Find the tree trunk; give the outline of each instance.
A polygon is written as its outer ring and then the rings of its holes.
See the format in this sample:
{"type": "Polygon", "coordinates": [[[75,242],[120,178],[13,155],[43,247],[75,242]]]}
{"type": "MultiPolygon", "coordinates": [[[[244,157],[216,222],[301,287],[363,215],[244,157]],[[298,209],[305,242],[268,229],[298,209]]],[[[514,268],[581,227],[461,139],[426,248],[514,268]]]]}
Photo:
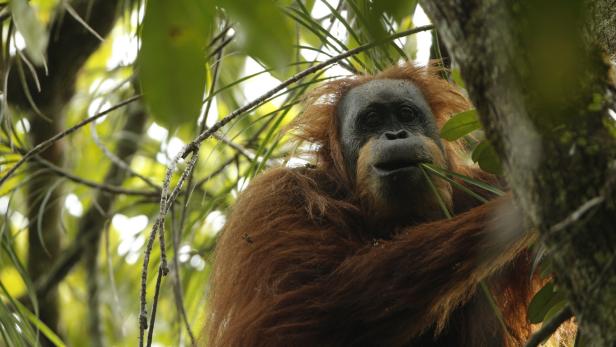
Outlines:
{"type": "Polygon", "coordinates": [[[589,38],[595,41],[605,49],[610,54],[616,59],[616,0],[588,0],[590,17],[588,23],[588,30],[589,38]]]}
{"type": "MultiPolygon", "coordinates": [[[[8,101],[13,105],[19,107],[28,114],[31,127],[30,134],[32,146],[36,146],[62,130],[64,126],[64,114],[66,106],[74,94],[74,85],[79,71],[88,58],[100,45],[100,40],[68,13],[56,16],[50,27],[50,40],[46,55],[48,72],[41,68],[36,69],[37,78],[40,82],[40,92],[35,86],[34,80],[28,71],[23,72],[28,82],[25,87],[16,69],[8,77],[8,101]],[[27,88],[29,93],[23,92],[27,88]]],[[[47,170],[40,164],[34,162],[29,165],[28,186],[28,217],[29,221],[28,248],[28,268],[32,281],[36,282],[43,278],[49,270],[49,265],[60,256],[64,233],[62,229],[61,213],[64,201],[61,181],[55,174],[47,170]]],[[[119,0],[74,0],[69,3],[96,33],[103,37],[109,33],[114,24],[118,11],[119,0]]],[[[58,332],[59,312],[57,294],[57,287],[53,287],[44,293],[37,293],[39,318],[53,330],[58,332]]],[[[57,166],[62,166],[64,157],[71,154],[65,152],[64,144],[60,141],[40,154],[41,158],[57,166]]],[[[42,345],[53,345],[50,341],[42,338],[42,345]]]]}
{"type": "Polygon", "coordinates": [[[614,229],[616,210],[614,183],[616,176],[616,124],[608,113],[616,108],[614,81],[610,81],[602,49],[614,48],[614,12],[613,0],[597,1],[588,6],[582,1],[564,2],[555,0],[539,1],[514,1],[470,0],[462,2],[454,0],[423,1],[422,5],[437,26],[452,56],[459,65],[471,98],[480,114],[486,133],[504,162],[507,176],[517,201],[533,225],[538,228],[555,270],[558,283],[566,293],[580,325],[580,330],[597,346],[613,346],[616,342],[616,236],[614,229]]]}

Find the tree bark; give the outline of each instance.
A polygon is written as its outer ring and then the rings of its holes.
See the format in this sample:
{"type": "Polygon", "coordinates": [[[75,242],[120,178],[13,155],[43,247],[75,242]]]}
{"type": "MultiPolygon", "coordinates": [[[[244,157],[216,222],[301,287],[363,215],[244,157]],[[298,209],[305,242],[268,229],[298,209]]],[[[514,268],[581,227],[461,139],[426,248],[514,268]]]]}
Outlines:
{"type": "Polygon", "coordinates": [[[616,60],[616,0],[588,0],[590,16],[588,23],[588,34],[590,39],[594,40],[616,60]]]}
{"type": "Polygon", "coordinates": [[[616,342],[616,238],[614,228],[616,209],[614,183],[616,179],[616,125],[608,113],[616,108],[614,81],[610,81],[603,50],[613,47],[613,28],[594,24],[607,22],[597,19],[603,16],[614,21],[614,6],[600,11],[599,3],[608,4],[614,0],[597,1],[593,6],[587,6],[585,2],[539,1],[446,0],[426,1],[421,4],[437,26],[452,56],[459,65],[470,96],[480,114],[486,133],[504,162],[507,177],[517,200],[532,224],[538,228],[555,269],[557,281],[566,293],[580,325],[579,329],[597,346],[613,346],[616,342]],[[605,37],[594,39],[595,30],[605,37]]]}

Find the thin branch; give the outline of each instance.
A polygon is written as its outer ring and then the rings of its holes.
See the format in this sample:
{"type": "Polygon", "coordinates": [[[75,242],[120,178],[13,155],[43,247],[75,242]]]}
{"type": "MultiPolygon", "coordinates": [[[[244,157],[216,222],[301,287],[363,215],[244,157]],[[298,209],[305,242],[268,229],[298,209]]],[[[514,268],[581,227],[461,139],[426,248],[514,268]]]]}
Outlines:
{"type": "Polygon", "coordinates": [[[212,136],[221,142],[227,145],[233,149],[240,155],[244,157],[250,161],[253,161],[256,157],[256,155],[249,149],[248,149],[237,143],[233,142],[233,140],[219,133],[214,133],[212,136]]]}
{"type": "Polygon", "coordinates": [[[156,190],[139,190],[123,188],[119,186],[114,186],[103,183],[98,183],[75,175],[69,172],[38,156],[35,156],[35,160],[59,176],[64,177],[76,183],[80,184],[102,191],[113,194],[119,194],[133,196],[156,197],[160,196],[160,187],[156,190]]]}
{"type": "Polygon", "coordinates": [[[95,127],[94,123],[90,123],[91,127],[92,138],[95,144],[96,144],[106,157],[110,159],[112,163],[116,165],[126,171],[131,175],[140,179],[145,183],[153,188],[158,190],[157,193],[160,194],[160,187],[156,184],[149,178],[139,173],[134,170],[125,162],[119,158],[110,150],[109,150],[101,140],[95,127]]]}
{"type": "Polygon", "coordinates": [[[165,271],[161,265],[158,270],[158,273],[156,281],[155,292],[152,307],[152,314],[150,322],[150,329],[148,333],[147,342],[147,347],[150,347],[152,343],[153,333],[157,308],[158,304],[158,300],[160,292],[162,277],[165,275],[164,272],[165,271]]]}
{"type": "MultiPolygon", "coordinates": [[[[176,301],[176,306],[191,342],[191,346],[196,346],[196,340],[192,330],[184,304],[183,290],[180,275],[180,271],[178,257],[179,245],[182,232],[187,217],[188,207],[191,196],[194,174],[194,167],[189,174],[184,197],[184,202],[181,207],[181,214],[178,225],[176,230],[172,232],[173,249],[174,249],[172,261],[174,270],[172,283],[174,296],[176,301]]],[[[211,84],[208,90],[209,97],[205,107],[202,119],[199,125],[199,132],[205,131],[207,121],[213,101],[213,95],[220,71],[222,54],[226,45],[225,43],[215,50],[216,57],[214,63],[211,84]]],[[[223,31],[225,34],[230,27],[227,26],[223,31]]],[[[172,219],[172,226],[175,224],[172,219]]],[[[195,168],[197,163],[195,160],[195,168]]]]}
{"type": "Polygon", "coordinates": [[[198,181],[196,182],[194,186],[198,188],[214,177],[220,174],[225,170],[228,165],[235,161],[239,158],[239,153],[236,153],[236,154],[229,158],[216,169],[209,174],[198,181]]]}
{"type": "MultiPolygon", "coordinates": [[[[161,186],[155,185],[156,190],[141,190],[129,189],[103,183],[98,183],[73,174],[66,170],[37,155],[33,159],[50,171],[61,177],[63,177],[75,183],[84,185],[85,186],[113,194],[118,194],[134,196],[155,197],[160,197],[161,186]]],[[[15,145],[11,145],[12,149],[17,152],[23,155],[28,152],[24,149],[15,145]]],[[[0,144],[10,146],[5,140],[0,140],[0,144]]],[[[18,160],[12,160],[10,163],[16,162],[18,160]]],[[[119,163],[114,161],[115,165],[119,163]]]]}
{"type": "Polygon", "coordinates": [[[549,321],[543,324],[541,328],[532,335],[526,343],[525,347],[538,347],[541,343],[547,339],[566,321],[570,319],[574,315],[570,307],[566,307],[561,311],[549,321]]]}
{"type": "Polygon", "coordinates": [[[166,174],[161,195],[159,214],[150,234],[144,254],[144,259],[142,268],[141,285],[139,325],[140,327],[139,342],[139,346],[142,347],[144,342],[144,335],[145,331],[148,327],[146,306],[147,282],[149,260],[155,238],[158,234],[161,251],[161,263],[160,268],[165,277],[169,271],[167,264],[164,239],[164,229],[165,217],[169,210],[169,208],[175,201],[186,179],[192,172],[198,158],[198,146],[187,167],[183,173],[173,191],[169,194],[169,188],[172,175],[179,160],[181,153],[178,153],[172,162],[166,174]]]}
{"type": "Polygon", "coordinates": [[[54,143],[79,129],[84,126],[108,114],[117,109],[127,105],[142,97],[140,95],[136,95],[125,100],[95,115],[85,119],[74,126],[65,130],[42,142],[29,151],[13,166],[7,171],[5,175],[0,178],[0,186],[5,183],[16,170],[22,165],[35,155],[43,151],[54,143]]]}
{"type": "Polygon", "coordinates": [[[227,23],[223,28],[216,36],[211,39],[209,45],[208,43],[208,48],[212,47],[217,41],[226,36],[227,32],[232,28],[232,25],[228,23],[227,23]]]}
{"type": "Polygon", "coordinates": [[[558,232],[570,226],[580,220],[581,217],[594,207],[600,204],[605,200],[604,196],[600,195],[593,198],[587,201],[583,204],[580,207],[570,214],[563,220],[550,228],[550,232],[558,232]]]}
{"type": "Polygon", "coordinates": [[[605,202],[607,198],[611,197],[615,183],[616,185],[616,161],[609,163],[606,181],[601,188],[598,195],[590,199],[585,202],[575,210],[567,215],[567,217],[549,228],[549,232],[553,234],[561,231],[571,226],[579,221],[586,214],[592,209],[605,202]]]}
{"type": "MultiPolygon", "coordinates": [[[[181,217],[179,221],[179,226],[177,227],[177,231],[172,233],[173,258],[172,259],[173,268],[172,275],[172,283],[174,295],[179,314],[191,340],[191,346],[196,347],[196,342],[186,311],[184,304],[183,290],[180,275],[180,269],[178,257],[181,232],[186,218],[188,202],[191,194],[187,193],[185,196],[185,200],[182,206],[181,217]]],[[[187,185],[187,191],[189,191],[191,186],[192,174],[187,185]]],[[[171,214],[172,218],[172,226],[174,223],[173,219],[174,215],[173,210],[171,214]]]]}
{"type": "Polygon", "coordinates": [[[214,51],[209,54],[208,53],[207,59],[208,59],[218,54],[216,53],[219,52],[223,50],[229,43],[231,43],[235,36],[235,34],[234,34],[225,38],[218,47],[215,48],[214,51]]]}

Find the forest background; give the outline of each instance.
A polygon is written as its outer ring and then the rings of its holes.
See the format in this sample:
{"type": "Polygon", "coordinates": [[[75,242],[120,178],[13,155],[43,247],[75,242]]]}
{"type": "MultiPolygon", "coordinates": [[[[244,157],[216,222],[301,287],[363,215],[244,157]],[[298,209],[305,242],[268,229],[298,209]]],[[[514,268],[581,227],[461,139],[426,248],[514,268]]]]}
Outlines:
{"type": "MultiPolygon", "coordinates": [[[[614,74],[609,65],[616,48],[616,1],[470,1],[462,7],[455,1],[369,0],[283,0],[279,1],[203,0],[144,1],[138,0],[0,0],[0,346],[123,346],[128,345],[191,346],[198,341],[207,313],[207,286],[212,252],[232,202],[256,174],[275,165],[301,166],[311,162],[310,144],[298,142],[285,129],[301,109],[302,96],[317,84],[343,76],[372,72],[409,60],[425,65],[431,59],[443,59],[449,69],[442,77],[467,90],[477,109],[455,116],[441,135],[448,141],[467,136],[468,162],[507,178],[530,223],[540,230],[538,271],[556,274],[556,280],[541,290],[529,308],[529,317],[534,323],[549,322],[543,332],[548,337],[559,323],[575,314],[583,333],[576,338],[578,345],[611,346],[616,339],[616,241],[615,228],[616,116],[614,74]],[[435,23],[433,27],[422,6],[435,23]]],[[[447,173],[434,171],[435,178],[452,179],[447,173]]]]}

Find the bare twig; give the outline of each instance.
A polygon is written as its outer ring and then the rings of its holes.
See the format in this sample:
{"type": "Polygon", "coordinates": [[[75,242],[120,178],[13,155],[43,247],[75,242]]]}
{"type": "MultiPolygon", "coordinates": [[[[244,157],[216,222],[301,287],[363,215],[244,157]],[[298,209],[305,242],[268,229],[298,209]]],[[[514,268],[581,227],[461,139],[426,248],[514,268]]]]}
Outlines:
{"type": "Polygon", "coordinates": [[[173,172],[180,158],[180,153],[176,156],[167,172],[163,186],[160,205],[159,214],[150,234],[144,255],[144,259],[142,268],[141,289],[140,302],[141,300],[141,308],[139,318],[140,325],[139,346],[143,347],[144,331],[148,328],[146,307],[147,281],[147,272],[150,256],[155,238],[158,234],[161,251],[161,261],[160,268],[164,277],[168,272],[164,238],[164,229],[165,217],[178,195],[186,178],[191,174],[198,158],[198,147],[193,154],[192,158],[173,191],[169,194],[169,186],[173,172]]]}
{"type": "Polygon", "coordinates": [[[84,126],[104,116],[117,109],[127,105],[141,97],[141,95],[136,95],[125,100],[95,115],[85,119],[74,126],[65,130],[42,142],[29,151],[14,165],[7,171],[5,175],[0,178],[0,186],[5,183],[16,170],[22,165],[35,155],[47,149],[50,145],[72,133],[84,126]]]}
{"type": "Polygon", "coordinates": [[[216,169],[213,171],[208,175],[196,182],[194,186],[196,187],[200,187],[208,181],[214,177],[224,172],[225,168],[230,164],[238,159],[239,155],[237,152],[236,154],[229,158],[216,169]]]}
{"type": "Polygon", "coordinates": [[[256,156],[252,151],[253,150],[248,149],[237,143],[233,142],[233,140],[219,133],[214,133],[212,136],[221,142],[227,145],[236,151],[236,152],[250,161],[251,161],[255,160],[256,156]]]}
{"type": "MultiPolygon", "coordinates": [[[[191,340],[191,346],[196,347],[196,341],[190,325],[184,304],[183,290],[180,275],[180,267],[178,257],[181,233],[186,216],[188,201],[191,195],[189,193],[185,195],[185,200],[182,206],[182,215],[179,221],[179,225],[176,231],[172,233],[173,256],[172,261],[173,266],[172,269],[172,282],[174,295],[178,312],[191,340]]],[[[187,185],[187,190],[190,190],[192,176],[191,176],[187,185]]],[[[172,226],[174,223],[174,214],[173,210],[171,214],[172,218],[172,226]]]]}
{"type": "Polygon", "coordinates": [[[208,43],[208,48],[209,48],[214,45],[217,41],[226,36],[228,32],[232,27],[232,25],[228,23],[227,23],[219,33],[211,39],[209,45],[208,43]]]}
{"type": "Polygon", "coordinates": [[[539,346],[542,342],[549,338],[562,324],[573,316],[573,313],[570,307],[566,307],[561,311],[549,321],[543,324],[541,328],[532,335],[526,343],[525,347],[535,347],[539,346]]]}
{"type": "Polygon", "coordinates": [[[575,210],[569,214],[568,214],[566,218],[550,227],[549,230],[550,233],[557,233],[569,227],[577,222],[593,208],[603,203],[607,198],[611,197],[615,183],[616,185],[616,161],[614,161],[609,164],[606,180],[598,195],[590,199],[585,202],[575,210]]]}
{"type": "Polygon", "coordinates": [[[40,163],[51,171],[62,177],[64,177],[76,183],[80,184],[112,194],[118,194],[134,196],[155,197],[160,196],[160,187],[157,187],[157,190],[143,190],[129,189],[118,186],[109,185],[104,183],[98,183],[75,175],[65,170],[42,158],[37,157],[36,155],[35,160],[40,163]]]}
{"type": "MultiPolygon", "coordinates": [[[[66,170],[37,155],[33,158],[43,166],[57,175],[66,178],[75,183],[84,185],[88,187],[103,191],[108,193],[115,194],[150,197],[159,197],[160,193],[161,187],[155,185],[156,190],[142,190],[128,189],[103,183],[98,183],[73,174],[66,170]]],[[[15,145],[11,145],[12,149],[16,152],[23,154],[28,152],[24,149],[15,145]]],[[[0,144],[10,146],[6,141],[0,140],[0,144]]]]}
{"type": "MultiPolygon", "coordinates": [[[[159,192],[161,188],[156,184],[149,178],[139,173],[132,169],[129,165],[116,155],[103,143],[98,134],[95,123],[90,123],[90,128],[92,136],[94,142],[101,150],[105,156],[111,160],[111,162],[129,173],[131,175],[140,179],[145,183],[155,189],[159,192]]],[[[132,82],[134,86],[137,80],[135,75],[132,75],[124,80],[113,88],[110,93],[115,91],[121,87],[128,82],[132,82]]],[[[96,111],[96,112],[100,112],[100,106],[96,111]]],[[[138,88],[134,88],[139,92],[141,91],[138,88]]]]}
{"type": "Polygon", "coordinates": [[[226,37],[214,51],[207,56],[208,59],[218,54],[216,53],[219,52],[223,50],[229,43],[231,43],[235,36],[234,34],[227,37],[226,37]]]}
{"type": "Polygon", "coordinates": [[[578,221],[585,214],[594,207],[602,203],[605,199],[604,195],[599,195],[587,201],[583,204],[577,209],[566,217],[565,219],[551,227],[549,232],[558,232],[570,226],[578,221]]]}
{"type": "MultiPolygon", "coordinates": [[[[177,228],[172,234],[173,247],[174,249],[172,261],[173,261],[173,291],[176,302],[176,306],[179,312],[180,316],[189,336],[191,342],[191,346],[196,346],[196,341],[185,309],[182,285],[180,275],[178,256],[179,245],[182,232],[186,220],[189,202],[192,195],[193,177],[194,169],[198,163],[195,157],[195,164],[188,177],[184,198],[184,202],[181,207],[181,214],[177,228]]],[[[209,98],[205,106],[203,117],[199,125],[199,132],[202,132],[205,128],[213,100],[213,95],[218,78],[221,64],[222,55],[226,44],[224,44],[215,49],[216,56],[213,67],[213,74],[211,84],[209,88],[209,98]]],[[[226,27],[225,34],[229,27],[226,27]]]]}
{"type": "Polygon", "coordinates": [[[150,321],[150,329],[148,333],[147,343],[147,347],[150,347],[152,343],[153,333],[153,329],[155,322],[155,318],[158,304],[158,300],[160,292],[162,278],[165,274],[164,275],[164,270],[161,265],[158,270],[157,280],[156,281],[155,292],[152,307],[152,313],[150,321]]]}
{"type": "Polygon", "coordinates": [[[155,189],[160,190],[160,187],[149,178],[139,173],[134,170],[125,162],[116,156],[101,140],[95,127],[94,123],[90,123],[91,127],[92,138],[94,142],[97,146],[110,161],[121,168],[126,171],[131,175],[140,179],[146,184],[155,189]]]}

